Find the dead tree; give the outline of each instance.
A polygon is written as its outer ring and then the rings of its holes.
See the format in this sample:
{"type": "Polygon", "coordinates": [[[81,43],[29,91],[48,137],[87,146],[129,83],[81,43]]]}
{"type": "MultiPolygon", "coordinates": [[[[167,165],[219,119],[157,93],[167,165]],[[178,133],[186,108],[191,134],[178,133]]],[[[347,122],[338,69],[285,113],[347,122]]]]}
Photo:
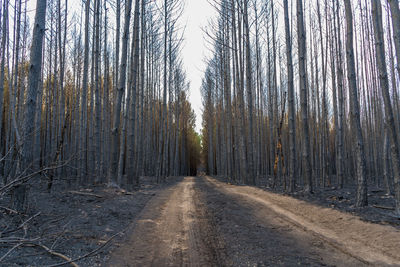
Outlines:
{"type": "MultiPolygon", "coordinates": [[[[45,24],[47,1],[45,0],[37,0],[35,19],[30,58],[30,62],[28,79],[27,98],[22,129],[24,134],[24,142],[21,153],[22,157],[22,167],[27,167],[33,164],[33,153],[35,117],[37,96],[39,87],[39,83],[42,71],[42,52],[43,38],[45,31],[45,24]]],[[[19,210],[23,209],[26,199],[26,190],[25,185],[20,185],[15,191],[16,208],[19,210]]]]}
{"type": "Polygon", "coordinates": [[[376,60],[378,68],[380,83],[380,87],[384,103],[385,113],[385,121],[391,142],[391,152],[393,165],[395,198],[396,202],[396,213],[400,216],[400,160],[398,134],[395,125],[391,99],[389,91],[389,84],[386,63],[382,19],[382,10],[380,0],[373,0],[372,4],[373,24],[374,28],[375,44],[376,60]]]}
{"type": "Polygon", "coordinates": [[[365,153],[363,136],[360,119],[360,106],[358,100],[357,77],[356,79],[355,65],[353,41],[353,18],[350,0],[345,0],[346,22],[346,51],[347,73],[347,77],[350,94],[350,103],[352,119],[352,128],[355,133],[356,150],[357,162],[357,196],[356,207],[363,207],[368,205],[367,192],[367,181],[366,172],[365,153]]]}
{"type": "Polygon", "coordinates": [[[297,0],[297,21],[298,43],[299,69],[300,96],[301,106],[302,127],[303,133],[303,163],[305,168],[304,173],[305,191],[309,193],[313,192],[312,175],[310,143],[309,129],[308,114],[307,85],[306,66],[306,38],[304,26],[303,9],[303,0],[297,0]]]}
{"type": "Polygon", "coordinates": [[[289,19],[288,8],[288,0],[284,0],[284,10],[285,22],[286,44],[287,70],[289,107],[289,142],[290,152],[289,171],[289,192],[293,192],[295,187],[296,175],[296,137],[295,114],[295,101],[293,77],[292,48],[289,19]]]}
{"type": "MultiPolygon", "coordinates": [[[[132,0],[127,0],[125,8],[125,17],[124,32],[122,37],[123,39],[122,43],[121,60],[120,72],[119,83],[116,94],[114,108],[113,117],[112,138],[112,142],[111,161],[108,176],[108,181],[111,183],[115,183],[115,178],[114,176],[117,171],[118,160],[120,125],[121,108],[122,98],[125,91],[126,85],[126,75],[128,47],[129,33],[130,20],[131,16],[131,12],[132,0]]],[[[124,140],[120,140],[121,142],[124,140]]]]}

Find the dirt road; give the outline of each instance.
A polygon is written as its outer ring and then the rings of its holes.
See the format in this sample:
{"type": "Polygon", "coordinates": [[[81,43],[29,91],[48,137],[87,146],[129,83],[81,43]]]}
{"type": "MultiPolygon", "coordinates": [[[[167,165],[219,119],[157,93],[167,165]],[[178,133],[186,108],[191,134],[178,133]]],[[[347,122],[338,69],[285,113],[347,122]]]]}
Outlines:
{"type": "Polygon", "coordinates": [[[320,207],[291,198],[267,192],[253,187],[228,185],[208,177],[185,177],[177,184],[162,191],[151,200],[134,224],[128,240],[116,249],[106,266],[280,266],[362,266],[367,265],[386,266],[400,266],[400,232],[392,227],[366,223],[351,215],[330,209],[320,207]]]}

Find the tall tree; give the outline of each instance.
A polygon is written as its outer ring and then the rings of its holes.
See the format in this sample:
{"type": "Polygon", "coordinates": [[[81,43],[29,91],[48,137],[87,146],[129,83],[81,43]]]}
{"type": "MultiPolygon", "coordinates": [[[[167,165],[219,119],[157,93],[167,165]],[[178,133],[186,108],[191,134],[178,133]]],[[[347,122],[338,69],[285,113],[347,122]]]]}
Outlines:
{"type": "Polygon", "coordinates": [[[400,63],[399,65],[400,59],[400,16],[399,1],[397,0],[386,0],[389,4],[390,9],[391,13],[391,17],[393,30],[393,34],[396,54],[397,66],[398,75],[400,76],[400,63]]]}
{"type": "Polygon", "coordinates": [[[249,165],[249,171],[248,176],[250,180],[247,181],[255,185],[254,162],[254,132],[253,126],[254,128],[253,121],[253,97],[252,62],[251,56],[250,37],[250,28],[248,16],[248,0],[244,0],[244,30],[245,38],[244,43],[245,41],[246,59],[246,86],[248,106],[248,114],[249,122],[248,129],[249,127],[248,146],[248,151],[249,159],[248,157],[249,165]]]}
{"type": "MultiPolygon", "coordinates": [[[[0,145],[2,141],[3,111],[3,105],[4,89],[5,67],[5,63],[7,32],[8,10],[8,0],[4,0],[2,12],[3,13],[2,22],[2,32],[1,49],[1,53],[0,58],[1,56],[0,71],[0,145]]],[[[2,155],[2,151],[0,149],[0,156],[2,155]]]]}
{"type": "MultiPolygon", "coordinates": [[[[87,97],[88,79],[89,57],[89,35],[90,13],[90,0],[87,0],[85,6],[85,19],[84,42],[84,52],[83,71],[83,75],[81,99],[81,112],[80,139],[80,162],[81,166],[80,171],[80,175],[81,179],[86,176],[87,168],[87,124],[88,120],[87,111],[87,97]]],[[[87,179],[84,180],[87,182],[87,179]]]]}
{"type": "MultiPolygon", "coordinates": [[[[131,12],[132,0],[127,0],[125,8],[125,15],[124,32],[122,38],[121,64],[120,69],[120,74],[119,83],[116,94],[114,102],[113,122],[112,133],[112,142],[111,161],[108,175],[108,179],[110,183],[115,183],[115,179],[114,175],[117,171],[119,142],[121,108],[122,98],[125,91],[126,85],[126,79],[127,57],[128,51],[129,29],[130,24],[131,12]]],[[[124,140],[120,140],[121,142],[124,140]]]]}
{"type": "MultiPolygon", "coordinates": [[[[133,142],[135,139],[134,132],[135,134],[136,101],[136,97],[138,90],[138,85],[139,59],[139,51],[140,53],[139,46],[140,42],[139,33],[140,29],[139,25],[140,19],[139,17],[140,13],[140,0],[135,0],[134,23],[134,31],[132,41],[134,44],[132,53],[133,57],[133,62],[131,62],[131,88],[127,89],[132,91],[132,96],[130,106],[131,104],[131,126],[129,138],[133,142]]],[[[129,151],[128,160],[129,167],[128,165],[128,177],[133,180],[135,161],[134,157],[133,144],[131,148],[129,151]]]]}
{"type": "Polygon", "coordinates": [[[303,155],[304,173],[305,191],[309,193],[313,192],[312,175],[310,142],[308,115],[307,77],[306,74],[306,35],[304,27],[303,6],[303,0],[297,0],[297,22],[298,44],[299,70],[300,95],[301,107],[302,126],[303,134],[303,155]]]}
{"type": "MultiPolygon", "coordinates": [[[[41,80],[42,68],[42,54],[43,38],[45,31],[45,24],[47,1],[45,0],[37,0],[32,42],[30,55],[29,72],[28,77],[27,98],[22,129],[24,136],[24,141],[21,152],[22,158],[22,166],[32,166],[33,160],[33,146],[34,140],[36,103],[39,86],[39,81],[41,80]]],[[[17,199],[24,201],[26,200],[26,190],[25,185],[21,185],[17,194],[21,194],[17,199]]],[[[19,209],[23,208],[24,203],[22,201],[22,205],[19,209]]]]}
{"type": "Polygon", "coordinates": [[[365,152],[363,136],[360,119],[360,109],[357,85],[357,81],[355,67],[353,40],[353,15],[350,0],[345,0],[346,24],[346,51],[347,73],[347,78],[350,95],[350,103],[352,119],[352,130],[355,131],[356,152],[357,160],[357,181],[358,185],[357,190],[357,197],[356,206],[363,207],[368,204],[367,193],[367,182],[366,171],[365,152]]]}
{"type": "Polygon", "coordinates": [[[391,151],[393,164],[395,196],[396,204],[396,213],[400,215],[400,165],[399,142],[398,136],[394,120],[393,110],[389,90],[389,83],[386,64],[385,53],[382,19],[382,9],[380,0],[373,0],[372,4],[373,24],[374,28],[375,44],[376,60],[378,68],[380,83],[380,87],[384,103],[385,111],[385,121],[391,141],[391,151]]]}
{"type": "Polygon", "coordinates": [[[289,187],[289,192],[293,192],[294,190],[296,178],[296,143],[295,108],[295,100],[293,78],[292,47],[290,29],[288,0],[284,0],[284,10],[285,22],[286,44],[287,70],[289,105],[289,134],[290,158],[289,187]]]}

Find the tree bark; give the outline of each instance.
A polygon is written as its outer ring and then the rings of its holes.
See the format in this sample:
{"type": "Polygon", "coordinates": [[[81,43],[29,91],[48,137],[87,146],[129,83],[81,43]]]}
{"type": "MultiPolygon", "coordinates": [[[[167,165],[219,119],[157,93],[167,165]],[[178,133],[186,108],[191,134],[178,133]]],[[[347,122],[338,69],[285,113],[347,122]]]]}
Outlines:
{"type": "Polygon", "coordinates": [[[301,111],[302,122],[303,138],[303,163],[305,168],[304,172],[305,192],[309,193],[313,193],[312,172],[310,154],[310,138],[309,134],[308,113],[307,85],[306,66],[306,39],[303,19],[303,0],[297,0],[297,21],[298,43],[299,67],[299,72],[301,111]]]}
{"type": "Polygon", "coordinates": [[[83,74],[82,87],[81,106],[81,110],[82,114],[81,114],[80,137],[80,161],[81,166],[80,171],[80,176],[81,182],[87,182],[86,174],[87,170],[87,109],[87,98],[88,78],[89,56],[89,35],[90,13],[90,0],[87,0],[85,7],[85,24],[84,51],[83,74]]]}
{"type": "Polygon", "coordinates": [[[400,216],[400,160],[398,135],[396,130],[392,106],[390,98],[388,77],[386,63],[382,19],[382,12],[380,0],[372,0],[372,10],[374,30],[376,60],[378,67],[378,71],[380,82],[380,87],[384,103],[386,127],[387,127],[391,142],[391,152],[393,165],[395,198],[396,202],[396,213],[400,216]]]}
{"type": "MultiPolygon", "coordinates": [[[[24,134],[24,142],[21,153],[22,157],[22,166],[27,167],[33,163],[33,149],[35,125],[35,117],[37,96],[39,88],[39,82],[42,70],[42,54],[43,38],[45,31],[45,24],[47,0],[37,0],[35,19],[30,58],[29,72],[28,77],[27,98],[22,129],[24,134]]],[[[26,190],[21,188],[17,190],[22,194],[19,198],[26,201],[26,190]]],[[[24,203],[20,203],[23,205],[19,208],[24,207],[24,203]]]]}
{"type": "Polygon", "coordinates": [[[116,94],[114,108],[113,116],[112,139],[111,165],[109,169],[108,179],[109,183],[116,183],[114,175],[117,171],[118,157],[118,148],[120,129],[121,105],[122,99],[126,86],[126,75],[128,47],[129,33],[130,20],[131,16],[131,12],[132,0],[127,0],[125,8],[125,20],[123,37],[122,46],[121,59],[120,74],[119,83],[116,94]]]}
{"type": "Polygon", "coordinates": [[[394,41],[396,54],[397,68],[398,74],[400,77],[400,17],[399,0],[387,0],[389,4],[391,15],[394,41]]]}
{"type": "Polygon", "coordinates": [[[296,177],[296,139],[295,112],[293,74],[292,51],[292,45],[291,40],[289,19],[288,8],[288,0],[284,0],[284,12],[285,22],[286,44],[287,70],[288,80],[289,116],[289,145],[290,149],[289,174],[289,192],[294,192],[296,177]]]}
{"type": "Polygon", "coordinates": [[[347,76],[350,94],[350,103],[352,119],[352,128],[355,133],[357,164],[357,192],[356,207],[363,207],[368,205],[367,192],[367,181],[366,172],[365,153],[363,137],[360,119],[360,109],[358,99],[357,79],[355,69],[355,62],[353,48],[353,18],[350,0],[345,0],[346,22],[346,48],[347,76]]]}

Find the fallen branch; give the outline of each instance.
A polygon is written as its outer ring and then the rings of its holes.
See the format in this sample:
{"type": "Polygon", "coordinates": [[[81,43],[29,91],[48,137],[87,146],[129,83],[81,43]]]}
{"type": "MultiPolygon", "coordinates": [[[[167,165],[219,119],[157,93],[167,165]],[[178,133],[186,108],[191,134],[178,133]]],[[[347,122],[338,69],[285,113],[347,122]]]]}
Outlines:
{"type": "Polygon", "coordinates": [[[17,211],[6,207],[0,206],[0,209],[3,209],[15,214],[19,214],[18,213],[17,211]]]}
{"type": "Polygon", "coordinates": [[[28,239],[15,237],[10,237],[12,238],[0,238],[0,243],[4,244],[13,243],[18,243],[27,244],[36,242],[39,238],[32,239],[28,239]]]}
{"type": "Polygon", "coordinates": [[[67,160],[69,161],[66,161],[62,164],[54,166],[46,167],[32,173],[25,176],[21,175],[17,177],[17,178],[0,188],[0,194],[2,194],[7,191],[11,188],[24,183],[28,181],[37,175],[47,171],[53,170],[64,167],[65,166],[69,163],[71,159],[67,160]]]}
{"type": "Polygon", "coordinates": [[[23,244],[21,243],[19,243],[14,246],[6,253],[0,258],[0,262],[1,262],[13,251],[17,248],[23,244]]]}
{"type": "Polygon", "coordinates": [[[395,210],[395,208],[391,207],[382,206],[378,205],[372,205],[373,207],[381,209],[390,210],[395,210]]]}
{"type": "Polygon", "coordinates": [[[92,255],[96,253],[103,248],[109,243],[117,236],[121,234],[126,231],[126,230],[128,227],[124,229],[124,230],[117,233],[112,236],[103,244],[94,250],[82,256],[69,260],[65,262],[51,265],[46,266],[49,267],[55,267],[64,265],[68,264],[72,262],[76,262],[81,260],[92,255]]]}
{"type": "Polygon", "coordinates": [[[41,212],[40,212],[36,213],[36,214],[32,216],[20,225],[18,228],[21,228],[27,223],[33,219],[41,214],[41,212]]]}
{"type": "Polygon", "coordinates": [[[377,189],[375,190],[371,190],[371,193],[378,193],[383,192],[385,191],[381,189],[377,189]]]}
{"type": "Polygon", "coordinates": [[[79,267],[74,261],[76,260],[73,260],[67,256],[60,253],[54,251],[44,245],[38,244],[32,244],[34,245],[42,248],[48,252],[48,253],[52,255],[63,259],[67,261],[67,263],[68,263],[75,267],[79,267]]]}
{"type": "Polygon", "coordinates": [[[74,194],[86,196],[91,196],[99,198],[103,198],[103,196],[91,193],[84,192],[78,191],[69,191],[69,193],[74,194]]]}
{"type": "Polygon", "coordinates": [[[15,229],[4,232],[1,234],[6,234],[11,233],[17,231],[22,228],[30,221],[41,214],[41,212],[39,212],[29,218],[21,224],[15,229]]]}
{"type": "Polygon", "coordinates": [[[0,160],[0,162],[4,161],[11,152],[13,150],[14,146],[15,145],[11,146],[7,152],[0,160]]]}

